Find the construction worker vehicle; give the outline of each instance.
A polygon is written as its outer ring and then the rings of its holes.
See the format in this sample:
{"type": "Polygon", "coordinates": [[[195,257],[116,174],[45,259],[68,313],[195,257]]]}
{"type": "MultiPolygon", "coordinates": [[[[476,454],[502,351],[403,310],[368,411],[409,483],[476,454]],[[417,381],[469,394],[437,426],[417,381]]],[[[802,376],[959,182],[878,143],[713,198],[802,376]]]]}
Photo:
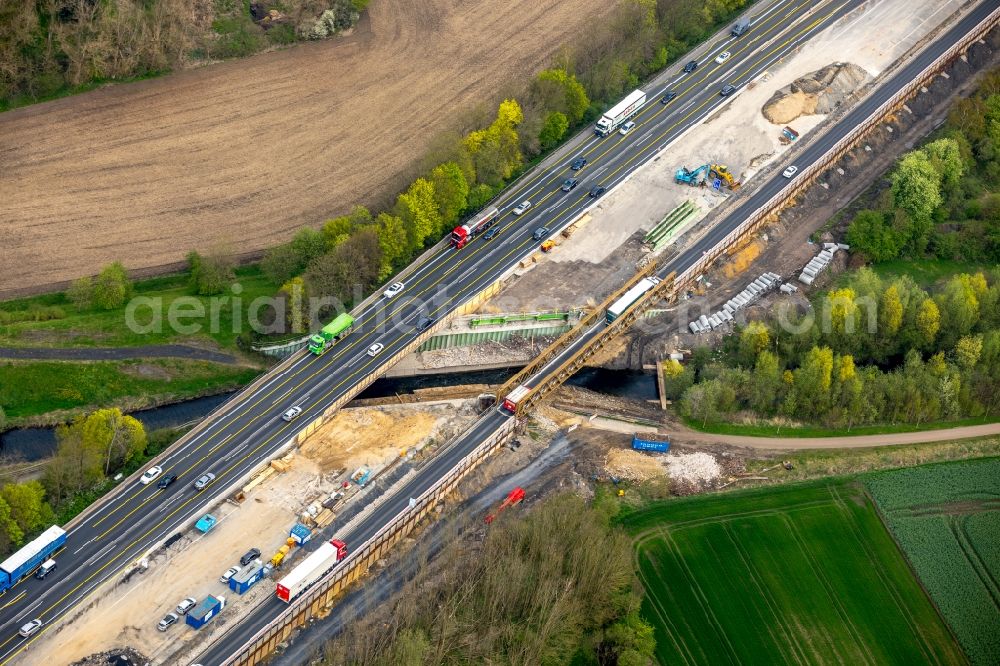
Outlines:
{"type": "Polygon", "coordinates": [[[730,171],[727,165],[712,164],[709,170],[709,178],[714,180],[717,179],[719,180],[730,189],[737,189],[741,184],[730,171]]]}
{"type": "Polygon", "coordinates": [[[692,186],[698,186],[704,184],[710,165],[705,164],[692,171],[687,169],[686,167],[682,167],[676,171],[675,180],[679,185],[685,183],[692,186]]]}
{"type": "Polygon", "coordinates": [[[496,508],[496,509],[487,515],[484,520],[486,524],[490,524],[495,520],[498,515],[506,509],[519,503],[525,498],[525,491],[520,487],[515,487],[505,498],[496,508]]]}

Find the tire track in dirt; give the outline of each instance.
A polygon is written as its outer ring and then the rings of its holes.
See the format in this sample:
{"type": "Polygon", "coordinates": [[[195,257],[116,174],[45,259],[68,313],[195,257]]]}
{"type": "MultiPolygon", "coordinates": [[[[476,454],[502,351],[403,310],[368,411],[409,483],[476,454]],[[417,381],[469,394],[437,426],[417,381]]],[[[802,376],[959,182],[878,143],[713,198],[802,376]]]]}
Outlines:
{"type": "Polygon", "coordinates": [[[173,74],[163,78],[117,86],[0,114],[0,295],[22,292],[97,272],[102,264],[119,259],[131,270],[181,261],[188,251],[225,243],[239,252],[254,252],[287,240],[296,230],[376,199],[379,193],[404,186],[435,137],[448,130],[461,130],[470,109],[492,105],[504,91],[526,82],[530,74],[546,66],[557,49],[613,10],[614,2],[547,0],[376,0],[352,35],[173,74]]]}

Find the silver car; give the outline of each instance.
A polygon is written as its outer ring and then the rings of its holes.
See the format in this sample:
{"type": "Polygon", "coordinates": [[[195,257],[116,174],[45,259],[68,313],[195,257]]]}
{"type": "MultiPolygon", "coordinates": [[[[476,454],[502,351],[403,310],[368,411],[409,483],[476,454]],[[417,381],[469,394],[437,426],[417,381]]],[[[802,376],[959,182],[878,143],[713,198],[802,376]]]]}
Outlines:
{"type": "Polygon", "coordinates": [[[204,474],[197,479],[194,483],[194,488],[199,491],[203,490],[208,484],[215,480],[216,476],[212,473],[209,472],[204,474]]]}
{"type": "Polygon", "coordinates": [[[177,614],[182,615],[186,615],[197,603],[197,599],[189,597],[182,600],[177,606],[175,610],[177,614]]]}
{"type": "Polygon", "coordinates": [[[179,619],[178,615],[174,613],[168,613],[163,617],[156,627],[160,631],[165,631],[172,625],[176,623],[179,619]]]}
{"type": "Polygon", "coordinates": [[[43,624],[42,620],[36,618],[23,625],[18,632],[21,637],[29,637],[38,631],[43,624]]]}

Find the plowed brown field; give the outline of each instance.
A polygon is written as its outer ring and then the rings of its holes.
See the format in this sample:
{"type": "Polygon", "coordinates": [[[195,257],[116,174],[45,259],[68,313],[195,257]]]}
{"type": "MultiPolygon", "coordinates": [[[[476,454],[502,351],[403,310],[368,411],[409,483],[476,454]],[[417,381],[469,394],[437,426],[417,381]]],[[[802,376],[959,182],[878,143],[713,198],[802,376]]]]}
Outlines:
{"type": "Polygon", "coordinates": [[[299,227],[317,224],[388,188],[398,187],[437,135],[460,126],[462,118],[482,100],[493,104],[499,92],[547,65],[557,48],[606,14],[615,3],[582,0],[375,0],[353,35],[179,73],[154,80],[118,86],[0,114],[0,296],[29,291],[96,272],[104,264],[120,258],[129,269],[151,268],[179,261],[193,248],[203,251],[221,243],[244,253],[286,241],[299,227]]]}

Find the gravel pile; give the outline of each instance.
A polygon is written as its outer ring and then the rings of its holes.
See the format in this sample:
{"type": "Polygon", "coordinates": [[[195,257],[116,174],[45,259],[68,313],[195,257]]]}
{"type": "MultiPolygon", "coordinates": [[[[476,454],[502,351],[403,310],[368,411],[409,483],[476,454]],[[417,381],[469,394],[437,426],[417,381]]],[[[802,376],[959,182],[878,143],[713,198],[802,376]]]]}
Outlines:
{"type": "Polygon", "coordinates": [[[707,453],[698,452],[696,453],[671,455],[666,460],[667,472],[672,479],[693,483],[708,483],[719,477],[722,471],[714,456],[707,453]]]}

